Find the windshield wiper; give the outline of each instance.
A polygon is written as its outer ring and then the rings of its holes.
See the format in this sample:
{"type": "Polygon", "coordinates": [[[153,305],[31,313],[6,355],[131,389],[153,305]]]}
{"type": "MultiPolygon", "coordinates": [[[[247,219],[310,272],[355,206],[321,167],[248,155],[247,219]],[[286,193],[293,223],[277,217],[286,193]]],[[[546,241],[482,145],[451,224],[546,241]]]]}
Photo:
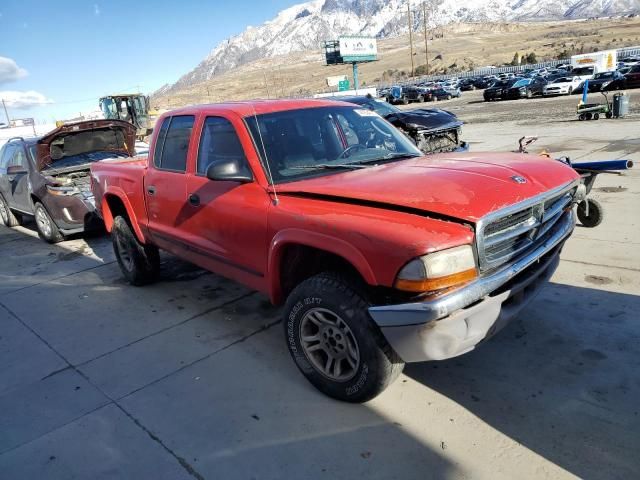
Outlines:
{"type": "Polygon", "coordinates": [[[389,153],[382,157],[366,161],[358,162],[359,165],[372,164],[381,163],[395,160],[413,158],[421,157],[423,155],[412,153],[389,153]]]}
{"type": "Polygon", "coordinates": [[[351,164],[326,164],[308,165],[304,165],[289,167],[291,169],[356,169],[367,168],[367,165],[353,163],[351,164]]]}

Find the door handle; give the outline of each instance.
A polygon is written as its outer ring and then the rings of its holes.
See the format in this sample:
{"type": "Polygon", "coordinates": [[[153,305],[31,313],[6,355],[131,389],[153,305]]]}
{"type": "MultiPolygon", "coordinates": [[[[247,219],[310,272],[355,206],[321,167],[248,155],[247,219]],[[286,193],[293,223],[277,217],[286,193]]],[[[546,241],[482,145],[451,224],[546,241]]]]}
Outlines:
{"type": "Polygon", "coordinates": [[[147,189],[148,194],[151,195],[155,195],[156,191],[156,190],[155,186],[148,186],[147,189]]]}
{"type": "Polygon", "coordinates": [[[196,194],[190,194],[189,197],[189,203],[194,206],[199,206],[200,204],[200,197],[196,194]]]}

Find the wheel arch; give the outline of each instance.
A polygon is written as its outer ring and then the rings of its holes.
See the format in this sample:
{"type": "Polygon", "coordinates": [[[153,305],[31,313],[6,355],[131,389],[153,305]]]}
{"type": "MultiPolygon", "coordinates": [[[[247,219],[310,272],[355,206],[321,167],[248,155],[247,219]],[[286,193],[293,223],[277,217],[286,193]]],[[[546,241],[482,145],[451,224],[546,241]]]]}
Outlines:
{"type": "Polygon", "coordinates": [[[139,242],[145,243],[145,238],[138,224],[137,217],[127,197],[123,192],[113,191],[107,191],[104,195],[101,202],[101,212],[105,227],[108,232],[112,231],[114,219],[120,215],[125,217],[132,229],[139,242]]]}
{"type": "Polygon", "coordinates": [[[292,289],[307,278],[324,271],[336,271],[355,276],[364,283],[372,286],[377,285],[376,278],[368,262],[362,253],[352,245],[342,240],[322,234],[300,230],[286,230],[278,233],[271,243],[268,264],[268,289],[271,302],[277,305],[283,303],[292,289]]]}

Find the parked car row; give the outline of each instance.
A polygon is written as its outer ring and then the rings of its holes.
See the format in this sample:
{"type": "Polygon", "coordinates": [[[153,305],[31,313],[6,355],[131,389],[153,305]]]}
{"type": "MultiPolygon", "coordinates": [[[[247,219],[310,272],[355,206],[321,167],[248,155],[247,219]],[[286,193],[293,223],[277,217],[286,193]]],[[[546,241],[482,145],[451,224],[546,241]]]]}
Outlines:
{"type": "Polygon", "coordinates": [[[379,96],[383,97],[389,104],[407,104],[416,102],[419,103],[434,101],[451,100],[449,99],[461,97],[461,89],[456,85],[452,83],[439,83],[430,82],[409,86],[394,86],[389,89],[380,91],[379,96]]]}
{"type": "Polygon", "coordinates": [[[587,79],[589,92],[627,89],[640,87],[640,58],[629,57],[619,62],[617,69],[612,71],[596,72],[593,66],[572,68],[570,64],[560,64],[553,68],[526,69],[517,74],[512,72],[434,81],[426,82],[408,86],[399,86],[381,90],[380,95],[392,103],[422,102],[449,99],[460,96],[462,91],[483,90],[484,101],[530,98],[536,96],[567,95],[581,92],[587,79]]]}

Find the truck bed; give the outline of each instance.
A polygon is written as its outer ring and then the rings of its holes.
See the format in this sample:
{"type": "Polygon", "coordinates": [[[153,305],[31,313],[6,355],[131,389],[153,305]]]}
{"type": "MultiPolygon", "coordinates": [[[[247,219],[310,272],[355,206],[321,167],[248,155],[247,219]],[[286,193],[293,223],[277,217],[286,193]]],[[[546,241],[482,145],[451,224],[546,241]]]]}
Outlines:
{"type": "Polygon", "coordinates": [[[128,213],[135,215],[140,225],[146,225],[146,208],[144,202],[144,175],[148,166],[148,156],[137,156],[128,158],[114,158],[95,163],[91,166],[92,188],[95,197],[96,207],[99,214],[103,218],[107,231],[111,230],[113,219],[103,214],[103,200],[111,193],[118,194],[118,198],[126,198],[129,204],[125,206],[132,211],[128,213]]]}

